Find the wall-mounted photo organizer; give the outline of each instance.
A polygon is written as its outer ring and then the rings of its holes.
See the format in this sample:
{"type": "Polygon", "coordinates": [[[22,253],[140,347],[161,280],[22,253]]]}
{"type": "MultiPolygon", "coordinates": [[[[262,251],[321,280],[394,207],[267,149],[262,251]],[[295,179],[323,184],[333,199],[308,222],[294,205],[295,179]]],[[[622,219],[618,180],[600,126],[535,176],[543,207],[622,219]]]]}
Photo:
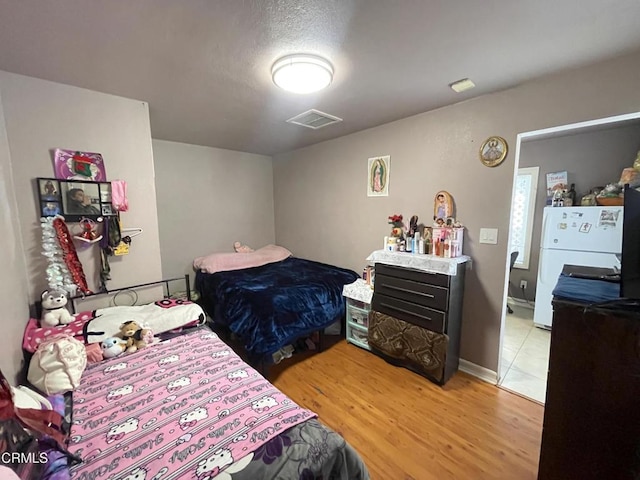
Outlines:
{"type": "Polygon", "coordinates": [[[117,215],[117,211],[113,208],[111,182],[98,182],[71,180],[63,180],[52,178],[37,178],[39,216],[46,217],[60,215],[64,216],[67,222],[77,222],[85,218],[96,220],[101,217],[117,215]]]}

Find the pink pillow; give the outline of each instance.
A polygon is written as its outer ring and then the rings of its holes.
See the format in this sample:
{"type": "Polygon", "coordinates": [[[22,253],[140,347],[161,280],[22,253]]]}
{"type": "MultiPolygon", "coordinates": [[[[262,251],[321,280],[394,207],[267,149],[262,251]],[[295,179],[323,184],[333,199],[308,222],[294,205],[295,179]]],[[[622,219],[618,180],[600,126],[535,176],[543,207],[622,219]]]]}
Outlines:
{"type": "Polygon", "coordinates": [[[37,319],[30,318],[26,326],[23,337],[23,349],[31,353],[35,352],[40,343],[50,336],[57,334],[64,333],[72,336],[83,343],[84,343],[83,327],[87,321],[94,318],[92,310],[78,313],[73,321],[67,325],[60,325],[52,327],[40,327],[37,319]]]}
{"type": "Polygon", "coordinates": [[[207,273],[214,273],[222,271],[227,271],[243,269],[261,266],[270,263],[281,261],[292,255],[290,251],[283,247],[275,245],[268,245],[253,252],[243,253],[216,253],[201,257],[196,258],[193,264],[195,268],[207,273]]]}

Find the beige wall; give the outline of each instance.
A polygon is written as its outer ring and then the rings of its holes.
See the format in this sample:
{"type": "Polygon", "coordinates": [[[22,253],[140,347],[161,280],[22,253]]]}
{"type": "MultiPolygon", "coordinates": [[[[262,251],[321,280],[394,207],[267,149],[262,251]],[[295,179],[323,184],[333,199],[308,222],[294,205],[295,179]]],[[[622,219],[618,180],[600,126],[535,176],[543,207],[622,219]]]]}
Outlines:
{"type": "Polygon", "coordinates": [[[524,296],[519,288],[520,280],[526,280],[528,284],[525,296],[531,302],[535,297],[537,278],[543,209],[546,201],[546,174],[550,172],[568,171],[569,184],[575,183],[578,196],[578,201],[595,186],[603,186],[618,180],[623,169],[632,165],[640,146],[640,126],[636,120],[632,125],[625,123],[615,127],[610,125],[604,126],[599,130],[588,129],[586,133],[574,133],[552,138],[522,142],[520,154],[520,167],[540,166],[536,202],[536,207],[533,226],[531,247],[530,264],[528,269],[514,269],[511,274],[511,281],[515,288],[511,288],[511,295],[518,297],[524,296]]]}
{"type": "MultiPolygon", "coordinates": [[[[46,286],[45,259],[41,254],[41,233],[36,198],[34,177],[54,177],[52,152],[56,148],[67,148],[101,153],[104,158],[108,180],[121,179],[128,183],[129,211],[121,215],[123,227],[141,227],[145,232],[134,239],[129,256],[111,258],[111,281],[107,287],[114,288],[161,279],[160,254],[154,179],[154,172],[148,107],[146,103],[0,71],[0,92],[2,97],[21,232],[26,258],[26,277],[30,301],[34,301],[46,286]]],[[[79,247],[79,254],[90,288],[95,290],[98,284],[99,252],[97,245],[79,247]]]]}
{"type": "Polygon", "coordinates": [[[16,376],[21,366],[22,358],[22,331],[29,314],[26,276],[25,275],[24,254],[17,211],[8,140],[6,135],[5,120],[2,105],[2,96],[0,91],[0,228],[2,232],[0,236],[0,249],[3,253],[3,261],[0,270],[0,290],[6,300],[0,318],[3,334],[2,349],[0,349],[0,369],[7,377],[12,384],[16,384],[16,376]]]}
{"type": "Polygon", "coordinates": [[[423,221],[432,215],[433,197],[438,190],[448,190],[455,200],[457,216],[467,228],[463,252],[473,257],[473,268],[468,272],[465,291],[461,357],[493,371],[497,370],[507,255],[508,229],[514,166],[514,146],[518,133],[640,110],[637,80],[640,76],[640,53],[586,68],[542,79],[508,90],[409,118],[275,157],[274,164],[276,242],[293,250],[299,256],[360,270],[367,255],[382,245],[382,239],[389,231],[387,216],[397,212],[409,216],[415,214],[423,221]],[[366,195],[367,157],[391,155],[390,196],[369,199],[366,195]],[[502,135],[512,148],[505,162],[496,168],[486,168],[478,161],[478,147],[490,135],[502,135]],[[498,245],[478,244],[480,227],[499,228],[498,245]]]}
{"type": "MultiPolygon", "coordinates": [[[[16,372],[20,367],[22,331],[29,315],[28,304],[34,302],[46,285],[46,262],[41,253],[41,240],[34,177],[53,177],[52,150],[58,147],[100,152],[104,155],[108,179],[122,179],[128,181],[130,211],[122,215],[124,226],[139,226],[145,230],[134,242],[129,256],[111,260],[112,278],[108,288],[113,288],[160,279],[161,275],[153,165],[148,107],[145,103],[0,71],[0,91],[3,119],[0,123],[0,167],[2,171],[2,211],[0,219],[3,229],[0,245],[5,253],[5,265],[0,276],[3,291],[12,301],[7,306],[4,333],[9,336],[0,356],[0,365],[8,374],[16,372]]],[[[99,256],[97,245],[78,251],[91,289],[96,289],[99,256]]]]}
{"type": "Polygon", "coordinates": [[[206,147],[157,140],[153,140],[162,264],[164,278],[193,273],[192,262],[194,258],[216,252],[232,252],[234,241],[240,241],[256,248],[274,242],[273,174],[271,157],[206,147]]]}

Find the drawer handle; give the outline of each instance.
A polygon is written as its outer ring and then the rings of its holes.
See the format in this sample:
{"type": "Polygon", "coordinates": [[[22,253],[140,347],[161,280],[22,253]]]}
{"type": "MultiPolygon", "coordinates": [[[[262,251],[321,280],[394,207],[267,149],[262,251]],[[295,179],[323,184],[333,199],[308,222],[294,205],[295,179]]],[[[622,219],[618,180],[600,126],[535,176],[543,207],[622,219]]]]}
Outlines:
{"type": "Polygon", "coordinates": [[[434,295],[426,293],[414,291],[407,289],[390,285],[383,284],[383,287],[393,290],[400,291],[406,293],[418,295],[430,298],[434,298],[434,295]]]}
{"type": "Polygon", "coordinates": [[[404,309],[391,305],[381,302],[381,306],[394,310],[408,314],[422,318],[429,321],[432,321],[432,318],[404,309]]]}

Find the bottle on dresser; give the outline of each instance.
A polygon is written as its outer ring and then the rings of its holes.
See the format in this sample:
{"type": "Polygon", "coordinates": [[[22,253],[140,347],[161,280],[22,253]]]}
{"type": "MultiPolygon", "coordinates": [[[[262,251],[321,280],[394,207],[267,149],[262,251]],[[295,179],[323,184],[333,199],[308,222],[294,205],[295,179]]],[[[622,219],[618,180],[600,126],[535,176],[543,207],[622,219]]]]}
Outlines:
{"type": "Polygon", "coordinates": [[[576,206],[577,204],[577,195],[575,189],[575,185],[576,184],[572,183],[570,189],[567,193],[565,197],[564,204],[564,206],[576,206]]]}

